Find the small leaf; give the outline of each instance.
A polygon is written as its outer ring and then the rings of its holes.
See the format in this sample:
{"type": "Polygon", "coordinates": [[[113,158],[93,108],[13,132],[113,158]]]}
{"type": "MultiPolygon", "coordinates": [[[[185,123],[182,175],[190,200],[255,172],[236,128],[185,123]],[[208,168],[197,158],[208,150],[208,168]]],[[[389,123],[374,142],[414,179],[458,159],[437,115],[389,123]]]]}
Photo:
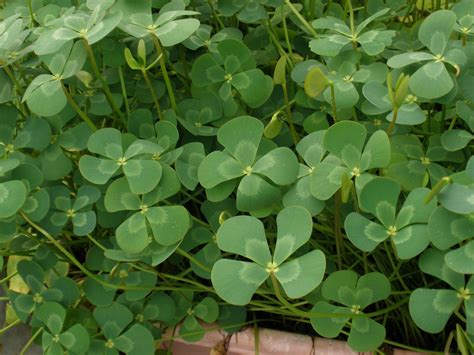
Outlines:
{"type": "Polygon", "coordinates": [[[206,322],[206,323],[210,323],[215,322],[219,314],[219,307],[217,303],[214,299],[210,297],[206,297],[194,307],[193,311],[195,316],[200,319],[206,322]]]}
{"type": "Polygon", "coordinates": [[[305,78],[304,85],[305,92],[310,98],[315,98],[321,95],[324,91],[330,84],[330,82],[319,66],[315,66],[308,71],[305,78]]]}
{"type": "Polygon", "coordinates": [[[38,318],[45,324],[48,330],[54,334],[58,334],[61,332],[64,322],[66,316],[66,312],[64,308],[59,304],[54,302],[47,302],[42,305],[38,309],[36,314],[38,318]]]}
{"type": "Polygon", "coordinates": [[[275,66],[274,74],[273,77],[273,81],[275,85],[286,85],[286,59],[287,59],[286,55],[280,57],[275,66]]]}

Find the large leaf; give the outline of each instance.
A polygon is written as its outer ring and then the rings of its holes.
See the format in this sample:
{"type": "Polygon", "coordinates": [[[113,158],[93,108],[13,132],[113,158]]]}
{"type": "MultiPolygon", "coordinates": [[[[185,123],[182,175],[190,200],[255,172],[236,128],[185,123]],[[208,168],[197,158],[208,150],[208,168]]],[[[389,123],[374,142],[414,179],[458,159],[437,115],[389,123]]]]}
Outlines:
{"type": "Polygon", "coordinates": [[[384,326],[367,317],[359,317],[352,320],[352,327],[348,339],[348,343],[353,350],[360,352],[370,351],[376,349],[382,344],[385,339],[386,332],[384,326]]]}
{"type": "Polygon", "coordinates": [[[433,13],[423,20],[418,32],[418,38],[424,45],[430,49],[433,54],[438,55],[442,55],[445,49],[451,33],[456,22],[456,16],[452,11],[446,10],[441,10],[433,13]]]}
{"type": "Polygon", "coordinates": [[[245,305],[249,303],[253,295],[260,285],[268,278],[269,274],[263,267],[253,263],[223,259],[216,262],[212,268],[211,277],[212,283],[218,295],[227,302],[234,305],[245,305]]]}
{"type": "Polygon", "coordinates": [[[252,165],[254,163],[256,155],[264,129],[263,123],[257,119],[249,116],[241,116],[243,117],[236,118],[223,125],[219,130],[217,136],[219,143],[223,145],[230,154],[245,168],[252,165]]]}
{"type": "Polygon", "coordinates": [[[241,176],[244,174],[242,165],[226,152],[214,151],[205,157],[199,166],[197,176],[201,185],[207,189],[213,188],[222,183],[241,176]]]}
{"type": "Polygon", "coordinates": [[[113,342],[116,348],[122,352],[131,355],[154,355],[154,340],[153,336],[150,331],[144,326],[140,324],[135,324],[120,336],[114,339],[113,342]]]}
{"type": "Polygon", "coordinates": [[[441,332],[445,327],[447,322],[452,314],[458,306],[462,299],[458,297],[457,292],[453,290],[416,289],[410,296],[409,303],[409,309],[411,317],[417,326],[425,331],[433,334],[441,332]]]}
{"type": "Polygon", "coordinates": [[[315,304],[311,311],[310,316],[310,320],[313,327],[319,334],[325,337],[330,338],[334,338],[338,336],[345,325],[352,315],[350,308],[335,306],[323,301],[320,301],[315,304]],[[327,314],[335,313],[334,317],[328,317],[327,314]],[[347,314],[347,317],[341,316],[343,314],[347,314]]]}
{"type": "Polygon", "coordinates": [[[448,265],[450,269],[458,273],[465,274],[474,274],[474,240],[472,240],[463,246],[446,254],[445,259],[446,264],[448,265]]]}
{"type": "Polygon", "coordinates": [[[265,267],[271,262],[271,256],[266,238],[263,224],[256,218],[248,216],[237,216],[228,219],[222,224],[217,233],[217,244],[220,249],[224,251],[240,255],[250,259],[265,267]]]}
{"type": "Polygon", "coordinates": [[[352,212],[345,218],[344,226],[347,235],[350,241],[358,248],[363,251],[370,252],[374,250],[378,245],[389,237],[387,230],[381,225],[371,221],[358,213],[352,212]]]}
{"type": "Polygon", "coordinates": [[[244,212],[254,211],[269,208],[275,203],[279,202],[281,198],[280,190],[269,183],[264,179],[256,174],[251,174],[243,178],[238,186],[237,193],[237,209],[244,212]]]}
{"type": "Polygon", "coordinates": [[[145,215],[151,227],[155,239],[160,245],[170,246],[182,240],[189,228],[190,224],[190,220],[188,212],[183,206],[167,206],[163,207],[153,207],[148,210],[145,215]]]}
{"type": "Polygon", "coordinates": [[[24,182],[17,180],[0,183],[0,218],[7,218],[16,214],[18,210],[22,207],[26,200],[27,195],[27,191],[24,182]]]}
{"type": "Polygon", "coordinates": [[[138,253],[144,250],[151,241],[151,238],[148,233],[144,215],[140,212],[134,214],[123,222],[116,230],[116,236],[118,245],[125,251],[131,253],[138,253]]]}
{"type": "Polygon", "coordinates": [[[359,123],[350,121],[343,121],[335,124],[328,129],[324,137],[324,147],[330,152],[342,160],[344,149],[353,148],[358,152],[362,152],[367,133],[365,127],[359,123]]]}
{"type": "Polygon", "coordinates": [[[180,19],[171,21],[157,28],[153,33],[159,38],[162,45],[166,47],[175,45],[184,41],[195,32],[198,28],[200,24],[199,20],[195,19],[180,19]]]}
{"type": "Polygon", "coordinates": [[[313,228],[311,216],[304,208],[298,207],[288,207],[279,212],[277,219],[277,241],[273,258],[273,262],[277,265],[279,265],[309,240],[313,228]]]}
{"type": "Polygon", "coordinates": [[[291,298],[299,298],[304,296],[315,289],[321,282],[324,276],[326,264],[325,254],[319,250],[314,250],[309,253],[285,263],[280,266],[277,272],[275,272],[275,276],[282,286],[286,294],[291,298]]]}
{"type": "Polygon", "coordinates": [[[297,159],[293,152],[288,147],[278,147],[257,160],[251,171],[257,173],[264,175],[270,179],[270,180],[279,185],[287,185],[292,183],[296,179],[299,168],[297,159]]]}
{"type": "Polygon", "coordinates": [[[162,166],[158,161],[141,159],[132,159],[123,164],[123,171],[128,182],[132,192],[136,194],[144,194],[153,190],[159,182],[162,174],[162,166]]]}
{"type": "Polygon", "coordinates": [[[125,306],[115,302],[110,305],[105,307],[96,307],[93,312],[94,319],[95,319],[102,330],[104,336],[108,339],[113,339],[120,335],[123,330],[133,319],[133,315],[131,311],[125,306]]]}
{"type": "Polygon", "coordinates": [[[419,69],[410,77],[409,86],[413,94],[428,99],[433,99],[441,97],[449,93],[454,88],[454,83],[445,66],[442,62],[434,61],[423,66],[419,69]]]}
{"type": "Polygon", "coordinates": [[[46,74],[42,74],[37,77],[31,82],[24,95],[24,100],[26,100],[28,106],[32,111],[40,116],[50,117],[57,114],[63,110],[67,103],[67,100],[62,87],[61,81],[50,75],[46,74]]]}
{"type": "Polygon", "coordinates": [[[468,238],[473,236],[474,224],[474,220],[467,215],[459,214],[452,212],[441,206],[439,206],[431,215],[428,222],[429,230],[431,241],[436,248],[443,250],[447,249],[454,245],[459,243],[468,238]]]}

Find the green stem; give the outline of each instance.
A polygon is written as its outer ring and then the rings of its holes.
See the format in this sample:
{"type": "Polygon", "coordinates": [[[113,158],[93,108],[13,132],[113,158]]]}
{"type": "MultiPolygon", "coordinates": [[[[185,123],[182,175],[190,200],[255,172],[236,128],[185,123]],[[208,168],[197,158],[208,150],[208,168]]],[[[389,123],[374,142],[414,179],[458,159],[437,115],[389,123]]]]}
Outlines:
{"type": "Polygon", "coordinates": [[[18,274],[18,272],[15,272],[11,274],[0,280],[0,284],[2,284],[8,281],[12,278],[18,274]]]}
{"type": "Polygon", "coordinates": [[[88,114],[84,113],[74,100],[65,86],[61,80],[61,85],[67,99],[67,100],[74,110],[89,126],[93,131],[97,131],[97,127],[93,122],[87,115],[88,114]]]}
{"type": "Polygon", "coordinates": [[[38,23],[37,22],[35,18],[32,4],[32,0],[28,0],[28,4],[29,16],[30,14],[32,24],[38,23]]]}
{"type": "Polygon", "coordinates": [[[148,87],[152,97],[158,116],[160,121],[164,120],[164,119],[159,102],[154,89],[150,80],[149,79],[147,72],[144,68],[141,71],[145,80],[147,87],[148,87]]]}
{"type": "Polygon", "coordinates": [[[170,80],[166,66],[166,57],[164,51],[163,51],[159,40],[156,35],[152,34],[152,38],[159,58],[159,62],[166,88],[167,88],[168,95],[172,109],[177,113],[177,108],[176,101],[173,88],[170,80]]]}
{"type": "MultiPolygon", "coordinates": [[[[355,37],[355,28],[354,13],[352,5],[351,0],[347,0],[346,2],[346,6],[348,7],[350,19],[350,26],[351,32],[353,37],[355,37]]],[[[354,44],[357,46],[356,42],[353,41],[353,46],[354,44]]]]}
{"type": "Polygon", "coordinates": [[[214,7],[213,0],[207,0],[209,7],[210,7],[214,17],[218,23],[221,29],[225,28],[225,26],[221,19],[220,19],[218,14],[214,7]]]}
{"type": "Polygon", "coordinates": [[[410,289],[408,288],[399,272],[399,268],[402,266],[401,261],[399,261],[396,265],[392,257],[390,250],[386,241],[384,241],[384,247],[386,252],[394,274],[396,275],[398,280],[402,286],[404,290],[410,292],[410,289]]]}
{"type": "Polygon", "coordinates": [[[293,68],[294,64],[294,60],[293,55],[292,45],[290,41],[287,25],[286,18],[283,14],[283,11],[281,7],[282,17],[282,22],[284,31],[285,39],[288,51],[290,57],[290,61],[289,63],[291,68],[293,68]]]}
{"type": "Polygon", "coordinates": [[[154,287],[130,286],[118,285],[114,284],[104,281],[98,277],[82,265],[82,263],[75,258],[67,249],[65,249],[57,239],[53,237],[45,230],[40,226],[34,222],[22,211],[20,211],[22,218],[35,229],[39,232],[64,255],[69,262],[75,266],[87,276],[103,286],[114,289],[127,290],[144,291],[157,290],[176,290],[185,289],[182,287],[154,287]]]}
{"type": "Polygon", "coordinates": [[[197,260],[191,255],[185,251],[180,248],[177,248],[176,250],[178,254],[182,255],[183,256],[202,269],[208,272],[212,272],[211,271],[208,267],[197,260]]]}
{"type": "Polygon", "coordinates": [[[384,343],[400,348],[412,351],[419,353],[429,354],[434,355],[444,355],[444,353],[442,352],[435,352],[435,351],[418,348],[407,345],[393,341],[386,339],[385,338],[384,343]]]}
{"type": "Polygon", "coordinates": [[[336,122],[338,121],[337,116],[337,108],[336,104],[335,95],[334,83],[332,82],[329,84],[330,88],[331,100],[331,104],[333,112],[333,116],[334,122],[336,122]]]}
{"type": "Polygon", "coordinates": [[[339,189],[335,195],[335,202],[334,225],[334,234],[336,242],[336,249],[337,255],[338,269],[341,270],[342,268],[343,240],[341,234],[341,222],[340,218],[341,208],[341,193],[339,189]]]}
{"type": "Polygon", "coordinates": [[[10,324],[5,327],[1,329],[0,330],[0,335],[3,334],[8,331],[8,330],[13,328],[21,323],[21,321],[22,320],[18,319],[16,320],[10,324]]]}
{"type": "Polygon", "coordinates": [[[286,82],[285,81],[282,85],[286,109],[287,123],[288,121],[290,131],[293,141],[295,145],[299,142],[299,136],[296,130],[293,120],[291,111],[291,107],[289,103],[289,99],[288,94],[286,82]]]}
{"type": "Polygon", "coordinates": [[[122,66],[120,66],[118,70],[121,87],[122,94],[126,111],[127,115],[127,117],[130,117],[130,109],[127,92],[126,90],[126,86],[123,73],[122,66]]]}
{"type": "Polygon", "coordinates": [[[318,35],[314,28],[308,23],[300,13],[289,0],[285,0],[286,5],[288,6],[293,13],[303,25],[310,34],[314,37],[318,37],[318,35]]]}
{"type": "Polygon", "coordinates": [[[113,111],[114,111],[123,123],[125,120],[122,113],[119,109],[114,100],[110,89],[106,80],[100,72],[93,52],[91,47],[88,42],[87,39],[83,38],[83,43],[86,49],[87,54],[94,73],[101,83],[102,84],[102,88],[106,96],[108,102],[113,111]]]}
{"type": "Polygon", "coordinates": [[[22,87],[19,83],[15,76],[8,66],[4,66],[3,69],[7,75],[13,83],[17,92],[20,96],[23,96],[24,92],[23,88],[22,87]]]}
{"type": "Polygon", "coordinates": [[[302,311],[296,308],[292,305],[282,296],[279,284],[274,274],[274,272],[270,272],[270,276],[273,288],[274,288],[275,294],[278,300],[296,315],[306,318],[308,318],[310,313],[302,311]]]}
{"type": "Polygon", "coordinates": [[[27,350],[28,350],[33,343],[36,338],[40,335],[43,330],[43,327],[42,327],[38,329],[28,341],[22,349],[20,353],[20,355],[26,355],[27,350]]]}
{"type": "Polygon", "coordinates": [[[103,251],[105,251],[108,249],[105,247],[101,244],[94,238],[89,234],[87,234],[87,238],[92,241],[95,245],[103,251]]]}
{"type": "Polygon", "coordinates": [[[394,107],[393,112],[393,116],[389,126],[386,132],[388,136],[390,136],[395,126],[396,121],[398,116],[398,107],[394,107]]]}

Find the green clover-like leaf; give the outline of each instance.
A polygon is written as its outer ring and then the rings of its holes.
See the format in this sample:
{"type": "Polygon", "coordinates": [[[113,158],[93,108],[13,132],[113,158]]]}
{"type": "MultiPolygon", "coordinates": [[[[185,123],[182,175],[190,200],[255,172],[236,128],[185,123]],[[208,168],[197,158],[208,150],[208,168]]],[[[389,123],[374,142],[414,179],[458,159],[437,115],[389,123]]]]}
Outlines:
{"type": "Polygon", "coordinates": [[[374,272],[359,277],[354,271],[348,270],[343,270],[332,273],[324,282],[322,289],[323,297],[327,300],[343,304],[344,307],[334,305],[324,301],[320,301],[315,304],[310,315],[311,324],[316,331],[323,336],[333,338],[339,335],[342,330],[349,320],[351,320],[351,329],[349,333],[348,342],[351,348],[356,351],[370,351],[381,345],[385,338],[385,328],[380,324],[368,317],[362,312],[368,305],[385,299],[390,295],[391,289],[389,280],[382,274],[374,272]],[[331,317],[327,314],[335,314],[331,317]]]}
{"type": "Polygon", "coordinates": [[[308,241],[312,232],[312,223],[310,214],[303,208],[294,206],[283,209],[277,216],[277,241],[273,258],[270,253],[263,225],[258,219],[248,216],[238,216],[227,219],[217,231],[217,245],[223,251],[240,255],[253,261],[252,262],[224,259],[217,261],[212,268],[211,277],[212,282],[219,296],[229,303],[237,305],[243,305],[248,303],[256,291],[265,280],[273,274],[290,298],[297,298],[302,297],[313,290],[321,282],[325,268],[325,256],[321,251],[316,250],[294,259],[287,261],[292,254],[308,241]]]}

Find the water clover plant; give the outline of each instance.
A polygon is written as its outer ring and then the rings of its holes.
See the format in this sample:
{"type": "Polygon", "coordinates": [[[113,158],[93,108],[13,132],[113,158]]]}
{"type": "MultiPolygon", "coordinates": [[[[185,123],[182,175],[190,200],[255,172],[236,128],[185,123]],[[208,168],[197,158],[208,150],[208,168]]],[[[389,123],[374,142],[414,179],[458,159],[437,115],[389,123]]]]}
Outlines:
{"type": "Polygon", "coordinates": [[[311,311],[311,324],[320,335],[331,338],[336,337],[351,320],[351,328],[349,333],[348,342],[352,349],[363,352],[378,346],[383,342],[386,334],[384,326],[371,318],[362,311],[370,305],[387,298],[391,291],[390,283],[386,276],[380,273],[372,272],[359,277],[354,271],[348,270],[333,272],[324,282],[322,288],[322,295],[326,300],[335,302],[343,305],[335,305],[325,301],[320,301],[316,303],[311,311]]]}
{"type": "Polygon", "coordinates": [[[119,226],[116,231],[117,242],[120,248],[131,254],[136,254],[142,252],[152,241],[152,237],[159,245],[166,246],[174,245],[180,242],[189,228],[189,216],[187,210],[182,206],[156,206],[157,203],[173,195],[179,190],[180,184],[176,174],[171,168],[165,165],[160,182],[154,190],[146,194],[139,196],[132,192],[126,178],[119,178],[112,183],[107,190],[105,198],[105,206],[108,211],[115,212],[123,210],[132,211],[136,211],[119,226]]]}
{"type": "Polygon", "coordinates": [[[263,20],[268,18],[268,14],[264,6],[276,7],[280,6],[283,2],[283,0],[256,0],[244,1],[224,0],[218,2],[218,9],[221,14],[228,17],[235,15],[241,21],[245,23],[254,23],[259,20],[263,20]]]}
{"type": "Polygon", "coordinates": [[[424,251],[419,260],[420,269],[424,272],[440,279],[447,283],[452,288],[446,289],[429,289],[421,288],[414,290],[410,297],[409,309],[415,323],[422,329],[431,333],[438,333],[442,331],[452,314],[461,309],[464,311],[466,318],[466,329],[469,334],[474,334],[474,300],[472,296],[474,285],[474,279],[471,275],[466,283],[464,275],[455,272],[450,269],[444,261],[445,253],[433,248],[424,251]]]}
{"type": "Polygon", "coordinates": [[[42,333],[42,347],[45,354],[60,354],[69,351],[75,354],[87,354],[90,343],[90,338],[89,334],[84,326],[80,324],[77,324],[66,330],[64,328],[64,324],[66,316],[66,311],[60,304],[53,302],[46,302],[40,306],[37,312],[37,316],[43,323],[47,330],[42,333]]]}
{"type": "Polygon", "coordinates": [[[84,177],[88,180],[96,184],[102,185],[108,182],[111,177],[119,170],[124,174],[132,192],[138,194],[142,194],[150,192],[154,189],[159,182],[162,172],[162,165],[152,156],[161,154],[165,149],[158,144],[145,140],[137,140],[130,144],[123,140],[121,131],[111,128],[103,128],[90,136],[87,147],[89,152],[99,154],[101,158],[88,155],[82,156],[79,162],[79,168],[84,177]]]}
{"type": "Polygon", "coordinates": [[[402,259],[409,259],[421,253],[428,245],[430,241],[429,229],[427,224],[429,217],[436,207],[436,199],[425,205],[425,198],[429,191],[425,188],[418,188],[411,191],[406,198],[402,206],[397,213],[398,201],[401,189],[397,182],[388,178],[378,177],[366,183],[359,194],[359,205],[362,211],[369,213],[376,217],[380,224],[372,221],[358,212],[351,212],[346,218],[344,223],[347,235],[353,244],[361,250],[369,252],[374,250],[378,245],[388,239],[395,249],[398,257],[402,259]]]}
{"type": "Polygon", "coordinates": [[[343,121],[335,124],[328,129],[324,136],[324,148],[331,154],[314,167],[310,185],[311,193],[317,198],[321,200],[327,200],[337,192],[341,187],[343,183],[343,177],[351,178],[355,178],[356,184],[361,176],[367,171],[371,169],[384,167],[388,165],[390,161],[390,143],[388,137],[384,131],[379,130],[373,133],[366,142],[367,130],[362,124],[355,122],[347,121],[343,121]]]}
{"type": "Polygon", "coordinates": [[[209,191],[210,190],[217,195],[216,201],[221,200],[228,196],[237,185],[237,209],[244,212],[255,211],[271,208],[272,204],[278,201],[281,195],[279,185],[288,185],[295,181],[298,173],[298,162],[293,152],[288,147],[279,147],[269,151],[258,158],[258,151],[263,145],[261,144],[264,127],[261,121],[249,116],[244,116],[234,119],[223,125],[217,133],[217,140],[226,149],[222,151],[215,151],[206,156],[199,167],[198,176],[201,185],[209,191]]]}
{"type": "Polygon", "coordinates": [[[389,59],[387,63],[391,68],[402,68],[415,63],[428,61],[411,76],[409,83],[411,91],[417,96],[429,99],[435,99],[447,94],[454,88],[454,82],[446,67],[446,64],[458,71],[467,59],[465,54],[460,48],[450,48],[449,43],[449,38],[452,32],[456,22],[456,16],[452,11],[446,10],[440,10],[427,17],[420,27],[418,33],[418,39],[422,43],[429,49],[431,53],[421,52],[405,53],[394,56],[389,59]]]}
{"type": "Polygon", "coordinates": [[[225,39],[217,44],[217,53],[207,53],[201,56],[194,62],[191,73],[192,83],[198,87],[210,87],[212,91],[218,94],[223,103],[224,112],[228,115],[232,115],[236,112],[238,107],[234,91],[236,90],[239,94],[244,103],[253,108],[260,106],[268,99],[272,92],[273,86],[272,78],[264,73],[261,69],[256,68],[256,62],[249,49],[241,41],[234,39],[225,39]]]}
{"type": "Polygon", "coordinates": [[[152,350],[153,346],[153,337],[150,331],[142,325],[134,322],[133,313],[124,305],[118,303],[114,303],[109,306],[96,308],[93,313],[94,318],[102,331],[102,336],[98,339],[92,339],[89,354],[101,354],[105,352],[112,354],[119,354],[119,352],[136,355],[141,354],[153,354],[152,350]]]}
{"type": "Polygon", "coordinates": [[[95,187],[87,185],[83,185],[78,189],[73,202],[71,199],[71,193],[66,187],[58,186],[48,189],[51,200],[51,206],[48,217],[47,215],[42,223],[49,232],[53,234],[58,234],[70,220],[73,225],[73,233],[78,236],[83,236],[92,232],[96,224],[96,216],[95,212],[91,210],[93,205],[100,197],[100,190],[95,187]]]}
{"type": "Polygon", "coordinates": [[[388,13],[390,9],[386,8],[368,17],[356,26],[354,24],[354,20],[351,14],[351,20],[350,27],[343,21],[334,17],[327,17],[313,21],[312,26],[317,29],[325,29],[334,32],[313,40],[308,44],[313,52],[322,56],[335,56],[347,45],[351,43],[355,49],[359,43],[363,51],[369,55],[373,56],[382,53],[386,46],[392,44],[392,38],[396,35],[395,31],[391,30],[378,29],[366,30],[367,26],[372,22],[388,13]]]}
{"type": "Polygon", "coordinates": [[[70,278],[66,277],[59,277],[49,285],[45,285],[46,272],[37,262],[29,260],[21,260],[16,267],[18,273],[27,287],[28,293],[14,291],[10,291],[10,296],[12,299],[12,306],[19,318],[25,321],[31,313],[39,308],[46,302],[56,302],[69,307],[79,298],[79,289],[75,282],[70,278]]]}
{"type": "Polygon", "coordinates": [[[237,216],[229,218],[222,224],[217,233],[217,245],[222,251],[239,255],[251,260],[251,262],[238,260],[222,259],[216,262],[212,268],[211,279],[217,293],[221,298],[234,305],[244,305],[249,303],[254,293],[270,277],[274,288],[278,290],[280,284],[289,298],[301,298],[316,288],[322,280],[325,269],[325,255],[319,250],[315,250],[290,260],[286,260],[307,242],[311,236],[312,224],[310,215],[304,208],[295,206],[283,209],[277,216],[277,232],[275,248],[272,256],[268,244],[263,224],[257,219],[249,216],[237,216]]]}

